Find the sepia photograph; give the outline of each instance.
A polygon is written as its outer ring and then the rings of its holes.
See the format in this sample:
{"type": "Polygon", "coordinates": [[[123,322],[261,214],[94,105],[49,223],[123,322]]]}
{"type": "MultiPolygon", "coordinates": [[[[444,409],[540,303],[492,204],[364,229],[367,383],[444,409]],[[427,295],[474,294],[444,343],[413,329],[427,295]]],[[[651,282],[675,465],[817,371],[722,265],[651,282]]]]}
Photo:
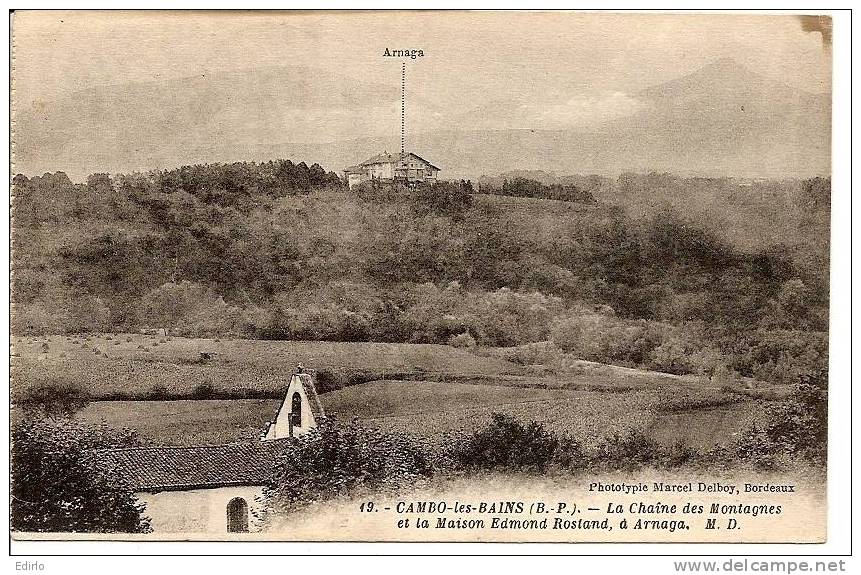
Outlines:
{"type": "Polygon", "coordinates": [[[340,11],[18,10],[10,13],[11,56],[10,523],[12,540],[46,545],[51,541],[189,542],[827,543],[829,510],[829,384],[849,387],[849,379],[829,380],[829,326],[831,297],[833,20],[829,14],[683,12],[471,11],[340,11]]]}

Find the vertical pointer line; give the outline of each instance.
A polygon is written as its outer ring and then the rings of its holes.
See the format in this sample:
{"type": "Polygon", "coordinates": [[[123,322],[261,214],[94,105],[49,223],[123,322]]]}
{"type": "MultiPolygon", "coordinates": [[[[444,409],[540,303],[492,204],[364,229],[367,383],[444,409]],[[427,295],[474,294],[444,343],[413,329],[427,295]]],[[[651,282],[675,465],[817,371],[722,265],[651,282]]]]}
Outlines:
{"type": "Polygon", "coordinates": [[[401,155],[403,155],[405,150],[405,62],[402,62],[402,88],[401,117],[401,155]]]}

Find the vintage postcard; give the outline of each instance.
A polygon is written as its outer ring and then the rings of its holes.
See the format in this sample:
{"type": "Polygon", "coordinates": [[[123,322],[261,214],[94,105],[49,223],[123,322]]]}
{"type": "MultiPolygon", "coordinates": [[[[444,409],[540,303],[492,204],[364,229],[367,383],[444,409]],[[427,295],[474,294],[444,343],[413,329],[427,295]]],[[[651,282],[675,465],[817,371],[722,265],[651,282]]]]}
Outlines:
{"type": "Polygon", "coordinates": [[[647,543],[823,543],[829,540],[828,445],[833,20],[830,15],[771,13],[666,13],[450,11],[22,11],[11,13],[11,527],[14,540],[227,541],[647,543]]]}

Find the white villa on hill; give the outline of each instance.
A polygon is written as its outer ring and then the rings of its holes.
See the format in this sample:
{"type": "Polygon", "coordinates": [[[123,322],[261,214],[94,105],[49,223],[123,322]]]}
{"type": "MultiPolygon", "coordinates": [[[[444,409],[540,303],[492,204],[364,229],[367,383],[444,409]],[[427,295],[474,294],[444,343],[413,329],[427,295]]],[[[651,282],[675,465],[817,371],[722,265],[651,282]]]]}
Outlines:
{"type": "Polygon", "coordinates": [[[346,168],[344,172],[350,188],[365,181],[378,181],[388,183],[398,181],[409,184],[422,182],[429,183],[436,182],[440,168],[434,165],[412,152],[396,154],[389,154],[384,152],[357,165],[346,168]]]}
{"type": "Polygon", "coordinates": [[[305,434],[316,427],[324,416],[312,376],[301,372],[292,375],[284,398],[275,419],[267,425],[259,440],[216,445],[186,446],[158,446],[103,450],[95,454],[101,465],[115,472],[146,506],[144,514],[150,518],[153,532],[158,535],[182,534],[186,536],[193,534],[210,537],[216,534],[243,533],[257,530],[254,511],[259,507],[264,488],[274,470],[277,458],[292,448],[291,438],[305,434]]]}

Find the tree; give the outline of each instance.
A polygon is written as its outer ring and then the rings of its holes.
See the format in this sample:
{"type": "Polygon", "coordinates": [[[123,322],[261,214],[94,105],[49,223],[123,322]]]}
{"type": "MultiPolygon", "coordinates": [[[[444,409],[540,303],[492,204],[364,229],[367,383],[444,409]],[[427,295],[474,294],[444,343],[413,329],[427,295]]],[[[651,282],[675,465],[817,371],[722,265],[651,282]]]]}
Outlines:
{"type": "Polygon", "coordinates": [[[432,467],[420,444],[404,435],[384,433],[376,429],[363,427],[354,421],[348,424],[339,424],[333,420],[323,420],[317,428],[297,438],[293,447],[276,460],[274,476],[270,485],[263,489],[269,511],[286,512],[313,501],[328,499],[347,494],[358,488],[382,491],[412,484],[417,480],[432,475],[432,467]]]}
{"type": "Polygon", "coordinates": [[[238,320],[238,310],[228,304],[212,290],[200,284],[184,280],[178,283],[168,282],[144,295],[141,301],[141,319],[150,325],[162,327],[168,332],[172,329],[180,329],[185,333],[227,333],[231,331],[234,323],[238,320]]]}
{"type": "Polygon", "coordinates": [[[560,444],[559,439],[544,428],[542,424],[533,421],[525,425],[509,415],[493,412],[491,424],[473,434],[462,444],[455,445],[452,451],[454,459],[467,467],[491,469],[507,468],[542,471],[551,463],[560,444]]]}
{"type": "Polygon", "coordinates": [[[54,532],[145,533],[151,531],[149,519],[143,516],[144,506],[135,495],[111,470],[97,464],[92,450],[135,445],[135,438],[130,433],[111,430],[103,426],[87,426],[67,420],[51,420],[36,418],[28,418],[13,424],[11,450],[11,513],[13,530],[31,532],[54,532]]]}
{"type": "Polygon", "coordinates": [[[766,412],[766,420],[764,425],[755,425],[744,431],[734,444],[737,456],[743,459],[749,459],[764,467],[772,467],[783,458],[791,459],[802,457],[817,464],[824,464],[827,458],[828,432],[827,410],[828,398],[828,380],[827,369],[823,368],[812,373],[801,376],[794,392],[791,396],[782,401],[776,402],[766,412]]]}
{"type": "Polygon", "coordinates": [[[473,186],[469,180],[457,182],[440,181],[430,185],[424,184],[417,185],[412,196],[413,210],[420,216],[431,214],[450,217],[455,220],[463,219],[465,212],[471,208],[472,202],[473,186]]]}
{"type": "Polygon", "coordinates": [[[831,182],[830,178],[815,177],[804,181],[802,186],[803,194],[800,203],[805,207],[809,207],[815,210],[826,210],[830,209],[831,201],[831,182]]]}
{"type": "Polygon", "coordinates": [[[69,418],[89,404],[89,397],[80,385],[67,383],[57,380],[30,387],[13,401],[27,412],[45,416],[52,419],[69,418]]]}

